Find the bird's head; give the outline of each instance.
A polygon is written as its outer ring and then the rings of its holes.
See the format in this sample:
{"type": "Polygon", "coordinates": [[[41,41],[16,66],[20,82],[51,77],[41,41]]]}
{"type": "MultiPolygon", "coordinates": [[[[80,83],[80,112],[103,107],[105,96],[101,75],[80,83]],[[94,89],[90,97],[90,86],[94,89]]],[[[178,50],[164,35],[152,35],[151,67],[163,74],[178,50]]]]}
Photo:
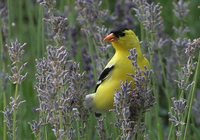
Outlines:
{"type": "Polygon", "coordinates": [[[109,42],[111,42],[113,46],[116,50],[129,50],[133,48],[140,47],[138,38],[135,34],[131,29],[123,28],[119,28],[121,29],[111,31],[109,35],[107,35],[104,39],[104,41],[109,42]]]}

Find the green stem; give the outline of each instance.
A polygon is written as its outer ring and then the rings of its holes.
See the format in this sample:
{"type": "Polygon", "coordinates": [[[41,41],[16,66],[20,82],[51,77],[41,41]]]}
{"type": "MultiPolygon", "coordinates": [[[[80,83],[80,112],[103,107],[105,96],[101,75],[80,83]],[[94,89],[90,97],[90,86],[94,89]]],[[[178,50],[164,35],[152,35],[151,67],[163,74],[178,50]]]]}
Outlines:
{"type": "Polygon", "coordinates": [[[173,125],[171,124],[168,136],[168,140],[171,140],[171,135],[173,131],[172,132],[173,128],[173,125]]]}
{"type": "MultiPolygon", "coordinates": [[[[181,93],[179,97],[180,98],[178,99],[183,98],[184,93],[184,89],[181,89],[181,93]]],[[[188,77],[190,76],[186,77],[185,83],[188,84],[189,80],[190,77],[188,77]]],[[[188,60],[188,63],[191,63],[192,59],[191,56],[188,60]]]]}
{"type": "MultiPolygon", "coordinates": [[[[152,78],[152,90],[156,98],[157,103],[156,103],[154,111],[155,113],[156,121],[156,125],[158,133],[158,138],[159,140],[163,139],[163,134],[161,126],[161,123],[159,117],[159,96],[157,88],[157,84],[156,80],[157,82],[155,75],[153,75],[152,78]]],[[[150,40],[148,41],[152,42],[154,41],[156,37],[154,33],[150,33],[146,32],[145,31],[142,24],[141,26],[140,24],[141,32],[141,40],[150,40]]],[[[150,58],[150,64],[153,64],[153,56],[154,58],[153,46],[150,45],[148,49],[148,51],[150,56],[149,60],[150,58]]],[[[154,139],[155,139],[155,136],[150,136],[154,139]]],[[[153,69],[153,65],[151,65],[152,70],[153,69]]]]}
{"type": "MultiPolygon", "coordinates": [[[[6,70],[5,71],[6,63],[7,62],[3,61],[3,56],[4,50],[3,46],[2,33],[0,33],[0,45],[1,51],[0,49],[1,53],[0,51],[1,57],[1,61],[3,62],[2,65],[2,69],[1,67],[2,71],[3,74],[6,70]]],[[[5,87],[5,83],[6,83],[4,80],[3,78],[3,81],[2,86],[3,84],[2,88],[3,87],[2,91],[3,97],[3,110],[5,111],[6,106],[7,102],[6,95],[5,89],[6,91],[5,87]]],[[[3,127],[3,140],[7,140],[7,130],[5,118],[2,119],[4,120],[3,127]]],[[[2,28],[2,24],[0,20],[0,30],[2,28]]]]}
{"type": "MultiPolygon", "coordinates": [[[[36,139],[39,140],[40,140],[41,136],[41,128],[40,126],[38,134],[36,135],[36,139]]],[[[39,118],[42,118],[42,114],[43,113],[39,112],[39,118]]]]}
{"type": "MultiPolygon", "coordinates": [[[[13,131],[12,129],[13,133],[12,131],[13,135],[13,140],[16,140],[16,128],[17,124],[16,119],[16,113],[17,113],[15,109],[14,108],[13,117],[13,131]]],[[[16,99],[18,94],[19,84],[16,84],[15,87],[15,92],[14,97],[16,101],[16,99]]]]}
{"type": "Polygon", "coordinates": [[[142,24],[140,24],[140,29],[141,37],[141,41],[144,40],[146,39],[143,37],[145,37],[144,33],[144,29],[142,24]]]}
{"type": "Polygon", "coordinates": [[[76,120],[77,133],[77,140],[80,140],[81,136],[80,138],[80,131],[79,120],[76,120]]]}
{"type": "Polygon", "coordinates": [[[192,106],[194,95],[196,90],[198,75],[199,70],[200,72],[200,50],[199,53],[197,66],[194,77],[194,84],[190,93],[191,97],[189,103],[189,109],[187,115],[186,127],[185,128],[184,136],[183,140],[186,140],[187,132],[188,128],[191,115],[192,106]]]}
{"type": "MultiPolygon", "coordinates": [[[[161,140],[163,139],[163,134],[162,130],[163,130],[161,126],[161,124],[159,116],[159,109],[160,111],[159,102],[159,96],[157,87],[157,83],[156,80],[157,82],[155,75],[153,75],[152,78],[153,78],[152,81],[153,86],[152,89],[153,87],[153,92],[156,98],[157,103],[156,103],[155,107],[155,111],[156,123],[158,134],[158,139],[161,140]]],[[[150,64],[153,64],[153,58],[154,54],[153,50],[153,46],[150,46],[150,51],[149,49],[150,57],[150,64]]],[[[154,33],[150,33],[150,42],[156,41],[155,40],[155,35],[154,33]]],[[[152,68],[153,70],[153,65],[152,68]]]]}
{"type": "MultiPolygon", "coordinates": [[[[92,55],[93,53],[94,55],[93,50],[90,38],[89,39],[89,35],[87,35],[87,42],[89,46],[89,52],[91,56],[92,57],[93,57],[92,55]]],[[[95,80],[97,80],[97,73],[96,69],[93,70],[95,70],[94,75],[95,80]]],[[[94,69],[95,67],[96,67],[94,59],[92,59],[92,65],[94,69]]]]}
{"type": "Polygon", "coordinates": [[[36,137],[36,140],[40,140],[40,135],[39,133],[36,137]]]}
{"type": "MultiPolygon", "coordinates": [[[[165,87],[164,89],[165,93],[165,95],[167,98],[169,111],[170,113],[170,109],[171,103],[169,92],[170,93],[169,91],[170,87],[168,86],[167,79],[165,73],[165,69],[164,71],[165,64],[163,64],[162,60],[161,62],[162,58],[160,52],[161,51],[158,51],[159,59],[159,61],[161,65],[163,75],[163,79],[165,87]]],[[[169,140],[172,133],[173,127],[171,124],[170,129],[168,137],[168,140],[169,140]]],[[[163,134],[162,137],[163,139],[163,134]]]]}
{"type": "MultiPolygon", "coordinates": [[[[59,125],[60,128],[58,129],[62,130],[63,129],[63,125],[62,118],[61,111],[59,111],[59,123],[60,127],[59,125]]],[[[60,132],[58,132],[59,134],[60,136],[60,132]]]]}
{"type": "MultiPolygon", "coordinates": [[[[177,98],[179,99],[183,98],[185,89],[181,89],[180,92],[180,96],[177,98]]],[[[168,136],[168,140],[170,138],[173,126],[173,124],[171,124],[170,128],[170,132],[168,136]]],[[[189,76],[184,79],[184,80],[186,84],[188,84],[190,77],[189,76]]],[[[191,62],[192,60],[191,56],[188,60],[188,63],[193,63],[191,62]]],[[[186,114],[183,118],[183,119],[180,120],[186,120],[187,115],[186,114]]],[[[180,131],[183,132],[183,127],[182,125],[180,131]]],[[[190,98],[191,94],[189,94],[188,101],[190,98]]],[[[193,98],[193,97],[192,96],[192,98],[193,98]]],[[[188,113],[188,115],[189,115],[189,114],[188,113]]]]}
{"type": "Polygon", "coordinates": [[[171,105],[171,101],[170,97],[171,97],[169,93],[170,93],[169,89],[171,88],[168,86],[167,78],[165,72],[165,68],[164,70],[165,66],[165,65],[162,61],[162,57],[160,51],[158,51],[159,59],[160,64],[161,64],[162,73],[164,84],[165,88],[164,86],[165,96],[167,97],[168,105],[168,109],[171,105]]]}
{"type": "MultiPolygon", "coordinates": [[[[19,21],[18,22],[18,26],[16,26],[20,29],[17,29],[21,32],[23,32],[24,25],[23,24],[23,20],[22,9],[22,5],[23,5],[21,0],[19,0],[18,3],[18,7],[19,7],[17,11],[18,11],[18,16],[17,14],[19,21]]],[[[19,39],[23,39],[24,35],[20,34],[19,35],[18,39],[19,37],[19,39]]],[[[16,2],[17,2],[17,1],[16,0],[16,2]]]]}
{"type": "Polygon", "coordinates": [[[48,140],[47,127],[46,125],[44,128],[45,133],[44,131],[45,135],[45,140],[48,140]]]}
{"type": "MultiPolygon", "coordinates": [[[[4,116],[3,130],[3,140],[7,140],[7,130],[5,118],[4,116]]],[[[4,111],[6,107],[6,101],[7,103],[6,98],[6,94],[4,90],[3,93],[3,101],[4,111]]]]}
{"type": "Polygon", "coordinates": [[[60,122],[59,126],[60,124],[60,129],[63,129],[63,125],[62,116],[62,110],[60,110],[59,113],[59,124],[60,122]]]}
{"type": "Polygon", "coordinates": [[[11,12],[12,6],[11,7],[12,3],[12,0],[8,0],[7,2],[8,8],[8,38],[10,41],[11,35],[11,28],[12,30],[11,25],[12,21],[12,17],[11,14],[12,16],[11,12]]]}
{"type": "Polygon", "coordinates": [[[44,42],[45,44],[44,39],[44,23],[43,19],[44,15],[44,12],[42,7],[37,7],[39,8],[39,12],[38,15],[39,13],[38,20],[39,21],[40,21],[37,27],[37,46],[36,53],[37,57],[40,57],[44,51],[44,42]]]}

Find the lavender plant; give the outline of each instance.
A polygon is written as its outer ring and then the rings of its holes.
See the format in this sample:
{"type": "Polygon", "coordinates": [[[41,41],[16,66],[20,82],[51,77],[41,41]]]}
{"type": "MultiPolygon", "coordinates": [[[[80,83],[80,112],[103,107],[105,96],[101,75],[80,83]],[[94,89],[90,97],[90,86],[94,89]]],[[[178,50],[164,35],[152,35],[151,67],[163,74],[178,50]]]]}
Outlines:
{"type": "Polygon", "coordinates": [[[96,1],[93,0],[89,1],[83,0],[85,1],[77,0],[76,3],[77,10],[78,14],[77,20],[81,26],[81,30],[86,36],[87,41],[85,45],[92,59],[91,63],[93,68],[95,68],[94,70],[95,75],[94,75],[96,80],[97,78],[96,73],[100,73],[108,59],[108,56],[110,56],[109,49],[110,47],[103,42],[103,40],[104,36],[108,33],[108,29],[104,26],[104,24],[109,17],[108,11],[104,9],[100,8],[102,7],[102,0],[96,1]],[[101,61],[99,60],[104,60],[105,58],[105,61],[101,61]]]}
{"type": "MultiPolygon", "coordinates": [[[[193,80],[194,84],[193,84],[191,89],[187,98],[189,102],[188,104],[189,108],[188,106],[188,111],[186,117],[187,115],[186,123],[185,132],[184,130],[184,135],[183,139],[186,140],[187,135],[188,131],[189,121],[190,123],[191,114],[192,106],[194,98],[194,95],[196,91],[197,85],[198,75],[200,68],[200,51],[197,52],[199,52],[198,56],[197,60],[198,59],[197,65],[196,66],[194,75],[193,80]]],[[[198,39],[200,38],[196,39],[190,44],[188,46],[186,50],[186,53],[191,54],[192,53],[188,53],[191,48],[196,49],[200,47],[200,39],[198,39]]],[[[192,57],[193,59],[195,58],[193,54],[192,56],[190,54],[189,56],[190,59],[192,57]]]]}
{"type": "Polygon", "coordinates": [[[56,0],[37,0],[37,2],[41,4],[43,7],[44,5],[44,7],[47,11],[49,13],[53,11],[55,7],[56,3],[56,0]]]}
{"type": "Polygon", "coordinates": [[[153,94],[149,91],[151,91],[149,86],[151,70],[146,69],[142,70],[138,65],[137,60],[137,54],[136,49],[132,49],[131,51],[130,49],[131,56],[130,54],[129,58],[132,62],[133,66],[137,69],[134,75],[131,75],[133,79],[135,87],[134,88],[132,87],[133,83],[131,81],[130,83],[126,82],[122,83],[121,86],[121,91],[118,91],[115,96],[114,100],[115,104],[115,112],[118,120],[117,123],[118,127],[122,129],[122,134],[121,139],[131,139],[140,137],[140,134],[144,134],[145,132],[144,119],[143,121],[144,115],[144,113],[150,109],[150,107],[152,107],[155,102],[155,100],[153,94]]]}
{"type": "Polygon", "coordinates": [[[15,85],[15,92],[13,96],[12,98],[11,96],[11,102],[9,103],[10,105],[6,107],[4,111],[3,111],[6,124],[7,124],[9,135],[13,140],[16,140],[17,138],[17,112],[19,108],[19,105],[25,101],[20,101],[19,96],[19,87],[26,77],[27,75],[27,73],[23,74],[24,69],[27,64],[22,62],[22,57],[24,54],[24,48],[26,44],[27,43],[22,44],[17,40],[13,42],[12,41],[10,45],[6,45],[8,49],[9,56],[11,61],[11,76],[9,76],[9,80],[15,85]]]}
{"type": "Polygon", "coordinates": [[[92,63],[91,65],[92,61],[91,58],[88,53],[86,48],[83,48],[82,53],[83,67],[84,71],[85,69],[87,83],[86,86],[87,89],[91,89],[90,88],[95,86],[96,82],[95,84],[94,78],[95,79],[94,77],[92,63]]]}
{"type": "MultiPolygon", "coordinates": [[[[22,63],[22,57],[24,54],[24,48],[26,44],[27,43],[22,44],[17,40],[13,42],[11,42],[10,46],[8,45],[6,45],[8,49],[9,56],[12,63],[11,64],[11,71],[12,75],[8,77],[13,84],[20,85],[25,78],[26,78],[27,74],[28,73],[23,74],[23,71],[25,67],[28,64],[26,63],[22,63]]],[[[15,96],[17,96],[16,93],[15,96]]]]}
{"type": "Polygon", "coordinates": [[[185,126],[185,122],[183,122],[184,112],[185,112],[187,107],[186,104],[187,104],[186,100],[181,98],[182,99],[177,100],[174,98],[172,98],[173,102],[173,106],[170,113],[169,114],[169,121],[171,121],[176,128],[176,136],[178,140],[182,134],[182,132],[181,128],[184,124],[185,126]]]}
{"type": "Polygon", "coordinates": [[[77,12],[78,10],[78,15],[77,19],[80,24],[82,25],[82,29],[86,35],[93,35],[93,32],[96,31],[99,26],[99,23],[97,22],[103,23],[103,22],[106,18],[108,15],[107,13],[108,11],[100,9],[102,2],[102,0],[95,1],[93,0],[89,1],[85,0],[77,0],[76,2],[77,12]]]}
{"type": "MultiPolygon", "coordinates": [[[[8,27],[6,26],[8,23],[8,10],[7,6],[5,2],[1,2],[0,5],[0,31],[1,29],[0,38],[0,46],[2,46],[0,51],[1,53],[0,52],[1,59],[0,57],[2,63],[0,69],[1,67],[0,74],[1,75],[0,77],[1,81],[0,84],[2,88],[1,89],[3,97],[3,102],[2,100],[3,106],[3,111],[6,107],[7,103],[6,96],[6,92],[8,85],[8,75],[6,73],[6,61],[7,63],[6,53],[5,53],[7,49],[6,48],[4,44],[5,43],[7,42],[8,36],[8,27]]],[[[6,133],[7,131],[5,118],[2,119],[4,119],[3,128],[3,136],[4,140],[7,138],[7,134],[6,133]]]]}
{"type": "Polygon", "coordinates": [[[117,0],[119,1],[116,1],[114,9],[114,13],[113,13],[108,20],[109,25],[110,24],[113,24],[113,26],[122,26],[130,28],[133,28],[136,24],[135,25],[136,21],[135,23],[136,18],[135,17],[132,13],[132,8],[134,7],[134,3],[131,1],[117,0]]]}
{"type": "MultiPolygon", "coordinates": [[[[178,99],[175,100],[173,97],[173,101],[174,107],[172,107],[172,109],[170,113],[170,121],[175,122],[174,125],[177,129],[176,130],[176,135],[179,140],[184,132],[184,138],[186,138],[186,134],[187,128],[189,121],[190,116],[194,93],[194,87],[196,87],[196,83],[197,79],[196,78],[198,69],[199,69],[195,62],[194,61],[195,56],[194,54],[195,50],[199,47],[199,39],[198,39],[196,40],[195,40],[191,43],[187,44],[187,48],[185,48],[185,53],[188,58],[186,64],[182,67],[182,71],[178,73],[181,75],[179,76],[180,80],[175,82],[179,83],[178,84],[179,89],[181,90],[178,99]],[[196,71],[194,77],[195,78],[191,81],[189,80],[193,74],[194,70],[196,71]],[[186,123],[186,131],[183,131],[183,125],[185,125],[186,123]],[[188,107],[188,112],[186,109],[186,105],[190,106],[188,107]],[[179,108],[176,107],[178,103],[179,107],[179,108]],[[183,99],[184,95],[186,99],[183,99]],[[188,102],[188,103],[186,102],[187,100],[188,102]]],[[[172,126],[171,129],[169,130],[172,130],[172,126]]],[[[171,132],[169,135],[170,136],[171,132]]]]}
{"type": "Polygon", "coordinates": [[[104,118],[102,117],[100,118],[98,118],[97,121],[97,127],[98,133],[100,140],[104,140],[107,139],[106,135],[106,131],[104,123],[104,118]]]}
{"type": "Polygon", "coordinates": [[[21,100],[20,97],[20,96],[19,94],[16,98],[10,97],[11,102],[10,100],[9,105],[8,104],[3,112],[2,110],[4,117],[5,120],[4,120],[7,126],[8,130],[6,130],[8,135],[9,135],[10,139],[17,139],[18,135],[17,137],[17,127],[16,122],[17,124],[16,120],[17,122],[16,117],[16,110],[17,112],[20,108],[21,104],[22,104],[26,101],[25,100],[21,100]]]}
{"type": "Polygon", "coordinates": [[[174,9],[173,10],[173,11],[176,16],[180,21],[185,20],[185,17],[187,17],[189,13],[189,2],[184,1],[182,0],[178,0],[178,2],[173,2],[174,9]]]}
{"type": "Polygon", "coordinates": [[[184,50],[191,41],[187,37],[188,32],[190,32],[190,28],[185,25],[185,20],[186,20],[189,13],[189,2],[183,1],[184,0],[179,0],[177,3],[173,2],[173,6],[174,6],[173,12],[175,16],[175,17],[179,19],[179,23],[177,27],[176,23],[173,27],[175,34],[175,39],[172,40],[174,51],[176,52],[175,59],[177,60],[177,64],[180,66],[181,65],[180,63],[186,59],[184,56],[184,52],[183,52],[184,50]],[[183,54],[181,57],[180,58],[180,54],[183,54]]]}
{"type": "Polygon", "coordinates": [[[65,44],[66,36],[67,26],[68,22],[67,21],[67,17],[66,17],[60,13],[60,12],[56,10],[55,5],[56,7],[56,0],[50,1],[52,0],[38,0],[38,3],[43,6],[46,12],[45,11],[45,16],[44,20],[48,26],[47,27],[46,29],[49,37],[50,39],[54,38],[52,39],[57,43],[55,44],[63,45],[65,44]]]}
{"type": "MultiPolygon", "coordinates": [[[[42,134],[41,128],[44,127],[46,128],[44,133],[48,134],[47,133],[47,125],[51,124],[52,131],[57,139],[73,139],[83,137],[83,132],[85,128],[83,126],[86,120],[87,116],[87,111],[83,108],[82,101],[85,95],[85,86],[84,84],[85,74],[80,72],[79,65],[69,58],[73,58],[72,57],[64,46],[59,47],[57,46],[47,45],[47,57],[36,61],[37,72],[36,76],[37,80],[36,87],[40,104],[39,108],[36,110],[40,113],[40,117],[38,121],[34,121],[30,123],[34,134],[39,139],[41,138],[42,134]]],[[[53,38],[57,45],[62,45],[66,43],[66,40],[67,18],[63,16],[57,16],[55,13],[56,9],[55,8],[56,1],[52,2],[48,1],[39,1],[46,9],[46,16],[44,20],[49,24],[49,29],[52,34],[53,38]]]]}
{"type": "MultiPolygon", "coordinates": [[[[25,129],[27,120],[35,118],[30,124],[32,130],[37,139],[133,139],[184,139],[199,139],[199,94],[196,96],[199,86],[200,57],[196,58],[199,53],[200,39],[194,35],[198,35],[198,26],[199,15],[198,11],[199,5],[197,1],[186,1],[182,0],[172,1],[130,0],[105,1],[103,0],[78,0],[74,1],[58,0],[44,0],[30,1],[22,0],[18,1],[6,0],[2,0],[0,4],[0,40],[1,54],[0,77],[1,79],[0,110],[3,110],[0,116],[0,120],[4,120],[4,127],[0,131],[0,139],[31,139],[30,129],[25,129]],[[115,98],[116,108],[114,113],[106,113],[101,117],[95,119],[93,114],[84,109],[82,105],[82,98],[93,89],[97,76],[113,53],[112,48],[103,41],[104,36],[109,33],[109,29],[114,28],[119,25],[124,25],[133,29],[139,37],[141,41],[143,51],[150,62],[153,73],[150,78],[146,79],[150,74],[149,70],[136,69],[136,74],[132,76],[136,88],[132,90],[133,83],[123,82],[115,98]],[[6,45],[16,32],[19,39],[24,40],[29,44],[30,48],[26,55],[31,55],[30,61],[44,52],[47,51],[46,55],[42,58],[36,60],[36,89],[39,102],[38,106],[30,116],[25,109],[21,109],[26,99],[27,108],[30,109],[38,103],[32,95],[33,90],[29,89],[30,93],[23,96],[19,92],[23,92],[26,88],[20,88],[27,74],[24,70],[27,64],[23,63],[23,59],[19,59],[14,55],[10,55],[12,59],[18,61],[8,65],[7,52],[8,48],[6,45]],[[8,88],[8,80],[12,81],[16,92],[10,98],[9,103],[7,103],[8,95],[12,88],[8,88]],[[22,115],[24,119],[24,123],[20,123],[22,115]],[[9,77],[7,73],[11,68],[11,74],[9,77]],[[148,112],[149,108],[156,102],[152,109],[148,112]],[[52,44],[45,49],[46,44],[52,44]],[[148,79],[151,79],[150,87],[148,79]],[[113,126],[116,120],[116,127],[113,126]],[[38,3],[42,6],[38,8],[38,3]],[[43,35],[43,29],[46,36],[43,35]]],[[[15,49],[10,46],[24,46],[14,42],[7,46],[13,49],[9,52],[18,55],[24,55],[24,52],[19,49],[15,49]]],[[[137,67],[137,55],[133,49],[130,58],[133,62],[133,65],[137,67]]],[[[29,77],[26,87],[33,87],[28,83],[34,83],[33,79],[29,77]]],[[[34,67],[30,64],[28,67],[34,67]]],[[[1,127],[3,122],[0,122],[1,127]]]]}
{"type": "Polygon", "coordinates": [[[199,89],[197,92],[196,99],[194,99],[194,103],[192,107],[192,111],[194,112],[192,112],[194,116],[195,122],[197,125],[198,127],[200,124],[200,116],[199,118],[200,114],[199,108],[200,106],[200,94],[199,89]]]}
{"type": "MultiPolygon", "coordinates": [[[[181,23],[179,27],[174,26],[173,28],[175,32],[175,35],[179,37],[173,40],[172,41],[173,45],[173,49],[175,53],[175,57],[173,58],[177,61],[175,62],[178,68],[182,67],[181,68],[181,69],[177,75],[177,80],[174,81],[178,83],[178,88],[180,89],[178,93],[178,97],[177,99],[173,98],[173,105],[172,109],[169,114],[170,114],[170,116],[169,120],[173,122],[175,121],[173,120],[177,120],[178,123],[173,123],[173,126],[177,129],[175,130],[177,139],[182,139],[183,137],[183,132],[185,136],[185,132],[183,130],[185,123],[187,126],[187,122],[185,122],[187,111],[186,105],[187,106],[188,105],[190,109],[190,104],[186,102],[190,102],[189,99],[191,95],[189,94],[188,93],[193,86],[194,82],[189,80],[195,68],[195,63],[190,55],[184,55],[184,49],[187,52],[190,43],[190,39],[186,38],[187,33],[190,31],[188,27],[184,25],[184,20],[186,20],[186,18],[189,12],[188,6],[188,2],[184,2],[180,0],[176,3],[173,3],[174,9],[173,11],[176,17],[179,18],[180,22],[181,23]],[[181,108],[179,108],[179,109],[183,108],[182,111],[177,112],[178,109],[173,109],[175,108],[176,104],[179,104],[181,108]],[[186,98],[184,100],[183,96],[184,97],[186,98]]],[[[172,131],[172,126],[171,126],[168,137],[169,139],[172,131]]]]}
{"type": "Polygon", "coordinates": [[[169,40],[164,33],[164,28],[163,19],[161,16],[162,7],[160,3],[156,3],[152,2],[151,3],[146,0],[138,1],[140,0],[134,0],[131,2],[135,5],[134,6],[133,10],[135,11],[135,15],[137,18],[139,22],[141,35],[141,41],[142,39],[141,45],[143,46],[142,48],[145,52],[149,52],[147,54],[150,60],[150,62],[153,68],[155,76],[159,79],[162,80],[164,76],[164,81],[165,79],[164,70],[160,71],[160,67],[161,68],[163,64],[161,56],[160,52],[161,53],[163,49],[163,48],[169,44],[169,40]],[[159,63],[157,63],[157,61],[159,58],[159,63]]]}
{"type": "Polygon", "coordinates": [[[134,11],[136,12],[136,16],[142,25],[143,26],[144,26],[147,31],[147,32],[158,33],[162,31],[163,29],[163,20],[161,16],[161,11],[162,7],[159,3],[157,4],[153,3],[149,3],[145,0],[134,0],[132,1],[135,6],[134,11]]]}
{"type": "Polygon", "coordinates": [[[8,10],[7,6],[5,2],[1,2],[0,5],[0,26],[2,31],[1,35],[2,33],[2,41],[4,41],[5,43],[5,41],[8,36],[8,25],[7,27],[8,21],[8,10]]]}
{"type": "Polygon", "coordinates": [[[80,73],[79,66],[78,64],[68,59],[69,56],[66,50],[63,46],[58,48],[51,46],[47,46],[47,57],[37,61],[37,72],[36,76],[37,80],[36,87],[38,94],[40,105],[37,110],[41,114],[38,122],[34,121],[31,127],[34,133],[38,137],[40,137],[38,133],[41,132],[40,127],[44,125],[50,124],[54,133],[55,137],[58,139],[73,139],[82,137],[84,129],[83,125],[86,120],[87,116],[87,112],[84,108],[82,104],[83,99],[86,95],[85,88],[83,83],[85,77],[84,73],[80,73]]]}
{"type": "Polygon", "coordinates": [[[162,123],[159,118],[160,112],[161,110],[165,110],[160,105],[160,99],[162,95],[160,94],[164,93],[166,95],[168,103],[169,104],[170,97],[169,92],[169,85],[168,85],[166,73],[165,68],[166,63],[163,62],[165,56],[162,55],[167,53],[167,50],[166,52],[167,47],[165,47],[169,44],[169,40],[164,33],[164,25],[162,15],[161,17],[162,8],[161,4],[145,0],[133,0],[134,6],[133,10],[135,11],[135,15],[137,18],[139,22],[142,45],[142,49],[147,53],[153,73],[151,86],[152,86],[152,91],[155,96],[156,104],[154,107],[153,111],[153,115],[148,115],[150,114],[146,113],[146,121],[145,121],[150,131],[154,131],[151,129],[156,129],[157,133],[158,131],[158,136],[149,135],[151,139],[157,139],[155,138],[163,139],[163,134],[164,132],[160,124],[162,123]],[[162,87],[161,92],[159,88],[160,85],[162,87]],[[158,124],[153,127],[152,128],[152,124],[158,124]],[[153,118],[157,119],[156,120],[155,122],[153,118]],[[165,53],[162,53],[162,51],[165,51],[165,53]]]}

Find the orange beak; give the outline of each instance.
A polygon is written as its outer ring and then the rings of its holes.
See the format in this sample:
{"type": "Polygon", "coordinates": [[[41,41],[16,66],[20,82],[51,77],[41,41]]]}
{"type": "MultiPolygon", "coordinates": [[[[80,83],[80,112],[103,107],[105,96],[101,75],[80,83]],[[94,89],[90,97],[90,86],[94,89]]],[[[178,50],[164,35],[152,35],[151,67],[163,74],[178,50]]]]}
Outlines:
{"type": "Polygon", "coordinates": [[[118,40],[117,36],[116,38],[115,35],[112,33],[108,35],[104,38],[104,41],[109,42],[114,42],[118,40]]]}

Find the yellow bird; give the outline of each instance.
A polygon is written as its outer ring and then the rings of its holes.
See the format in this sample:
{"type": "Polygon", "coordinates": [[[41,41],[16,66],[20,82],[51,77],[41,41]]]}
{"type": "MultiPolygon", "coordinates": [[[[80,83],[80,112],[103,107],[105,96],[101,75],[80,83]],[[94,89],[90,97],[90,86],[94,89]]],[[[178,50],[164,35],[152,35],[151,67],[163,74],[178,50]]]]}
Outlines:
{"type": "MultiPolygon", "coordinates": [[[[111,42],[115,50],[115,53],[104,69],[99,78],[95,89],[95,93],[86,95],[85,99],[84,104],[86,108],[91,109],[96,112],[96,116],[97,115],[102,112],[109,111],[109,110],[114,108],[114,96],[116,92],[120,90],[121,83],[124,81],[128,81],[129,82],[133,80],[133,79],[130,75],[130,74],[134,74],[136,69],[133,65],[131,61],[128,57],[130,56],[130,49],[131,49],[135,48],[138,56],[137,57],[137,63],[141,69],[144,69],[145,67],[149,68],[149,63],[147,59],[143,56],[138,38],[132,30],[125,28],[121,28],[121,29],[113,31],[108,35],[104,38],[104,41],[109,42],[111,42]]],[[[133,83],[133,89],[134,87],[134,81],[133,83]]]]}

